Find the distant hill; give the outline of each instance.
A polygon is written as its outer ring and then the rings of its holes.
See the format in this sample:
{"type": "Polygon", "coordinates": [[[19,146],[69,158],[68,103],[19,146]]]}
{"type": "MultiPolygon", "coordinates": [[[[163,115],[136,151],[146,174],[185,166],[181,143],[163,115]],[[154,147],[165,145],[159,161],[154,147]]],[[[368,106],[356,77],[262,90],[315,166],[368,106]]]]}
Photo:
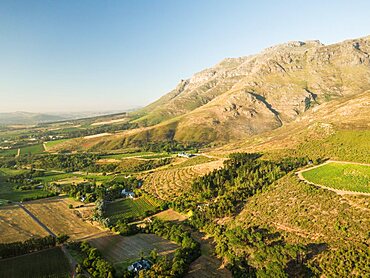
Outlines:
{"type": "Polygon", "coordinates": [[[17,112],[4,113],[0,113],[0,125],[33,125],[43,123],[47,123],[59,121],[87,118],[103,116],[104,115],[109,115],[120,111],[95,112],[77,112],[48,114],[46,113],[34,113],[17,111],[17,112]]]}
{"type": "Polygon", "coordinates": [[[0,124],[5,125],[18,125],[16,124],[25,125],[33,125],[33,124],[49,122],[63,120],[66,118],[59,116],[55,115],[43,114],[39,113],[21,112],[12,112],[10,113],[0,113],[0,124]]]}

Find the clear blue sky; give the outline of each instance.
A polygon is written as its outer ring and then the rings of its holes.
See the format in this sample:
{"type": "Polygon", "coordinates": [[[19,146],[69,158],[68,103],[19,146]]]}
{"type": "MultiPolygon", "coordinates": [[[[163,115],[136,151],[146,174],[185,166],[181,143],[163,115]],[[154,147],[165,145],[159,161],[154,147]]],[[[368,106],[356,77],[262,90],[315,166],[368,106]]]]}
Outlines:
{"type": "Polygon", "coordinates": [[[174,88],[180,79],[188,78],[194,73],[212,65],[226,57],[234,57],[252,54],[272,45],[293,40],[319,39],[324,43],[332,43],[346,39],[370,35],[370,0],[356,1],[325,0],[318,1],[284,0],[256,1],[160,0],[105,1],[81,0],[60,1],[2,0],[0,4],[0,112],[11,111],[69,111],[114,110],[147,104],[174,88]]]}

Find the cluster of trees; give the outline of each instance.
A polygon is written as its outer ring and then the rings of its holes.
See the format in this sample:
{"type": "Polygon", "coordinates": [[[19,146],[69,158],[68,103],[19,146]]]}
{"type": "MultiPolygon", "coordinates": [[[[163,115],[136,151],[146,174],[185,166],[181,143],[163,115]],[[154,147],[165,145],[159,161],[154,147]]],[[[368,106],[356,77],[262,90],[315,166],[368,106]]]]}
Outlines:
{"type": "Polygon", "coordinates": [[[290,171],[307,164],[309,160],[306,158],[288,158],[277,162],[273,161],[259,160],[257,154],[236,154],[226,161],[223,168],[212,172],[195,180],[193,183],[191,192],[175,200],[172,205],[176,209],[181,211],[188,210],[192,210],[194,214],[192,223],[195,227],[200,228],[206,223],[213,220],[213,219],[233,215],[241,209],[248,197],[260,192],[269,185],[290,171]]]}
{"type": "Polygon", "coordinates": [[[216,219],[235,215],[242,209],[248,198],[266,189],[271,184],[289,172],[312,162],[307,158],[288,158],[278,161],[259,160],[260,154],[237,153],[230,156],[229,160],[225,161],[223,168],[199,178],[194,181],[190,192],[176,199],[171,206],[180,211],[192,211],[193,215],[189,222],[192,226],[213,236],[216,244],[216,253],[221,257],[227,257],[229,262],[229,268],[236,277],[252,277],[256,276],[267,277],[286,277],[286,269],[288,264],[298,264],[300,269],[305,269],[301,259],[306,250],[301,246],[292,246],[279,240],[272,240],[271,235],[265,236],[266,232],[259,228],[243,229],[239,228],[229,229],[221,225],[215,224],[216,219]],[[235,254],[235,247],[245,245],[249,250],[253,248],[254,267],[257,263],[258,268],[251,267],[246,259],[248,254],[235,254]]]}
{"type": "Polygon", "coordinates": [[[195,150],[193,151],[198,152],[198,149],[203,146],[201,143],[181,143],[174,140],[169,140],[171,141],[151,142],[147,142],[142,144],[141,147],[144,151],[161,152],[168,152],[168,153],[184,151],[191,150],[195,150]]]}
{"type": "Polygon", "coordinates": [[[105,217],[105,212],[107,204],[107,202],[103,199],[98,199],[95,203],[95,210],[93,218],[94,220],[99,222],[105,226],[105,227],[109,227],[110,223],[109,219],[105,217]]]}
{"type": "Polygon", "coordinates": [[[31,197],[22,197],[21,201],[23,202],[28,201],[40,199],[44,198],[53,197],[58,195],[58,193],[52,192],[45,194],[44,193],[39,195],[35,195],[31,197]]]}
{"type": "Polygon", "coordinates": [[[58,169],[63,170],[67,172],[80,171],[78,170],[94,171],[95,163],[98,158],[98,155],[89,153],[83,153],[81,154],[62,154],[42,156],[38,157],[37,160],[38,166],[45,169],[58,169]]]}
{"type": "Polygon", "coordinates": [[[15,158],[13,157],[2,157],[0,160],[0,168],[12,168],[16,166],[17,164],[17,162],[15,158]]]}
{"type": "Polygon", "coordinates": [[[135,224],[130,225],[126,219],[122,219],[124,220],[118,220],[112,228],[111,226],[111,228],[113,232],[117,232],[121,235],[124,236],[128,236],[136,234],[141,231],[140,230],[135,224]]]}
{"type": "Polygon", "coordinates": [[[78,265],[76,268],[76,274],[82,274],[84,269],[93,277],[97,277],[114,278],[114,270],[113,266],[102,257],[99,251],[95,248],[91,247],[89,243],[85,242],[76,242],[69,245],[69,248],[74,250],[74,251],[78,252],[83,259],[82,265],[78,265]]]}
{"type": "Polygon", "coordinates": [[[32,238],[25,241],[21,242],[6,243],[0,244],[0,258],[3,258],[1,259],[22,255],[27,254],[32,252],[39,251],[52,247],[56,246],[57,241],[55,237],[49,236],[41,238],[32,238]]]}
{"type": "Polygon", "coordinates": [[[20,174],[13,176],[9,176],[6,181],[16,184],[15,188],[21,190],[28,190],[37,189],[40,184],[40,182],[34,178],[39,177],[41,177],[45,175],[45,171],[41,171],[31,170],[31,171],[20,174]]]}
{"type": "Polygon", "coordinates": [[[95,182],[85,182],[87,183],[72,184],[72,185],[68,184],[60,186],[60,188],[61,192],[66,193],[71,197],[72,197],[78,200],[83,200],[83,202],[88,203],[94,202],[97,200],[98,196],[103,196],[105,191],[104,187],[100,186],[97,186],[95,182]]]}
{"type": "Polygon", "coordinates": [[[108,201],[112,201],[116,199],[121,197],[121,193],[123,189],[129,190],[133,190],[139,186],[140,181],[133,177],[129,178],[121,179],[118,181],[113,181],[97,185],[95,181],[91,182],[87,182],[75,184],[64,184],[62,185],[55,183],[48,185],[48,189],[54,192],[61,193],[65,193],[74,198],[79,200],[83,199],[85,203],[96,202],[98,199],[108,201]]]}
{"type": "Polygon", "coordinates": [[[172,161],[172,159],[170,158],[164,158],[162,159],[156,159],[143,161],[142,163],[139,163],[128,168],[124,167],[123,166],[123,170],[128,169],[133,172],[137,172],[150,170],[153,169],[166,165],[170,164],[172,161]]]}
{"type": "Polygon", "coordinates": [[[216,244],[215,250],[218,255],[226,258],[229,263],[228,267],[232,272],[234,277],[289,277],[289,273],[293,273],[297,276],[302,277],[313,276],[306,263],[310,250],[307,246],[300,244],[287,244],[278,232],[271,233],[268,229],[256,226],[250,227],[243,227],[239,226],[233,227],[228,227],[216,224],[212,222],[204,226],[204,230],[209,234],[213,236],[216,244]],[[253,268],[249,263],[246,258],[250,258],[253,263],[253,268]],[[239,250],[237,254],[235,250],[239,250]]]}
{"type": "Polygon", "coordinates": [[[370,249],[367,243],[361,243],[363,244],[349,245],[350,244],[340,247],[334,248],[325,254],[322,259],[318,263],[317,261],[311,266],[317,276],[321,275],[327,277],[367,277],[366,275],[370,273],[370,249]]]}
{"type": "MultiPolygon", "coordinates": [[[[153,233],[159,236],[175,242],[179,244],[180,248],[175,251],[175,255],[171,260],[166,257],[158,258],[154,249],[151,255],[151,260],[153,264],[149,270],[143,270],[144,277],[182,277],[186,274],[191,263],[200,256],[200,244],[192,238],[190,232],[185,230],[185,228],[181,225],[155,219],[141,232],[153,233]]],[[[133,273],[126,272],[124,277],[135,277],[133,273]]]]}

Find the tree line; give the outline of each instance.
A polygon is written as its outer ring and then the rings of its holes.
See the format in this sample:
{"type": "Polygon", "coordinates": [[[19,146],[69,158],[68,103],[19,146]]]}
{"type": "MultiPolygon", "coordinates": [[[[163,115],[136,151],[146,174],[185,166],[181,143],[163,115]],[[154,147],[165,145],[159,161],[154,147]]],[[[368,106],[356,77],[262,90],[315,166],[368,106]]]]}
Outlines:
{"type": "Polygon", "coordinates": [[[2,259],[26,254],[33,252],[40,251],[48,248],[55,247],[57,242],[56,238],[52,236],[45,236],[47,237],[39,238],[32,238],[22,242],[22,241],[10,243],[4,243],[0,244],[0,258],[3,258],[2,259]]]}

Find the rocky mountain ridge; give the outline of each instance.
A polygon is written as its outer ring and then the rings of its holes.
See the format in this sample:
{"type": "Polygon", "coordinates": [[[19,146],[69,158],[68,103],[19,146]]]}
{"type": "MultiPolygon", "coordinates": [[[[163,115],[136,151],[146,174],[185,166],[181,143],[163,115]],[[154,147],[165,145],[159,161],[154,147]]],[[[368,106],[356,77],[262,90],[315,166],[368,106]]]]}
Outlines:
{"type": "Polygon", "coordinates": [[[240,135],[255,134],[276,128],[292,120],[314,106],[339,97],[354,95],[370,89],[370,36],[358,39],[350,40],[326,46],[318,41],[291,42],[267,48],[259,54],[236,58],[229,58],[225,59],[213,67],[202,71],[186,80],[182,80],[176,88],[168,94],[139,112],[140,116],[136,122],[149,126],[177,117],[177,128],[174,138],[191,140],[191,134],[182,135],[180,131],[185,128],[197,130],[202,127],[212,130],[213,137],[223,140],[225,136],[225,130],[230,124],[235,131],[228,130],[229,137],[236,138],[240,135]],[[222,130],[223,135],[219,133],[218,129],[222,130]]]}
{"type": "Polygon", "coordinates": [[[370,90],[370,36],[349,40],[330,45],[324,45],[318,41],[290,42],[268,48],[258,54],[236,58],[227,58],[214,66],[197,73],[188,79],[180,81],[176,88],[153,103],[133,114],[135,123],[141,128],[116,134],[94,142],[89,142],[88,146],[106,149],[119,148],[130,145],[138,145],[152,141],[175,140],[181,142],[209,143],[214,142],[223,143],[246,138],[276,129],[293,121],[315,107],[333,100],[345,97],[351,98],[370,90]]]}

